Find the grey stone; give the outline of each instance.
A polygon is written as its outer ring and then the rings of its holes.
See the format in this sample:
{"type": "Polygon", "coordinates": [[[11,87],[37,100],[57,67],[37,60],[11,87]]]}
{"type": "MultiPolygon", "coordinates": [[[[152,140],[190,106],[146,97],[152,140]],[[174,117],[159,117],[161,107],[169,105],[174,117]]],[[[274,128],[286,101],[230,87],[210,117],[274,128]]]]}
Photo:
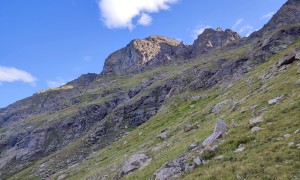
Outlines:
{"type": "Polygon", "coordinates": [[[298,130],[295,130],[294,134],[296,134],[300,133],[300,129],[296,129],[298,130]]]}
{"type": "Polygon", "coordinates": [[[221,102],[217,104],[216,104],[212,110],[212,113],[218,113],[224,106],[230,102],[230,100],[225,100],[221,102]]]}
{"type": "Polygon", "coordinates": [[[225,122],[220,119],[217,119],[216,125],[214,130],[213,134],[212,134],[204,140],[202,144],[203,146],[207,146],[211,145],[214,141],[221,137],[221,136],[227,132],[227,126],[225,122]]]}
{"type": "Polygon", "coordinates": [[[161,133],[157,136],[157,137],[161,139],[162,139],[162,140],[167,138],[168,134],[167,132],[163,132],[161,133]]]}
{"type": "Polygon", "coordinates": [[[244,147],[240,147],[233,152],[235,153],[240,153],[246,149],[244,147]]]}
{"type": "Polygon", "coordinates": [[[256,126],[252,128],[251,131],[254,135],[255,134],[262,130],[263,130],[263,128],[256,126]]]}
{"type": "Polygon", "coordinates": [[[130,157],[125,163],[122,169],[119,174],[120,177],[125,175],[131,172],[135,171],[148,164],[152,159],[147,156],[146,154],[142,153],[138,154],[136,154],[130,157]]]}
{"type": "Polygon", "coordinates": [[[214,157],[214,159],[219,160],[219,159],[223,159],[225,157],[223,155],[219,155],[219,156],[214,157]]]}
{"type": "Polygon", "coordinates": [[[278,96],[268,101],[268,104],[273,105],[277,104],[283,97],[284,96],[278,96]]]}
{"type": "Polygon", "coordinates": [[[288,147],[291,147],[295,145],[295,143],[293,142],[289,142],[288,145],[288,147]]]}
{"type": "Polygon", "coordinates": [[[260,117],[256,117],[249,120],[249,124],[252,125],[253,125],[263,122],[264,120],[262,116],[258,116],[260,117]]]}
{"type": "Polygon", "coordinates": [[[193,149],[199,146],[201,144],[199,142],[195,142],[195,143],[190,144],[188,148],[189,149],[193,149]]]}
{"type": "Polygon", "coordinates": [[[291,134],[286,134],[282,137],[286,138],[290,138],[291,136],[291,134]]]}
{"type": "Polygon", "coordinates": [[[197,157],[193,159],[193,162],[198,166],[206,163],[205,160],[204,160],[199,157],[197,157]]]}
{"type": "Polygon", "coordinates": [[[231,127],[235,128],[236,126],[237,128],[237,125],[235,121],[233,119],[231,122],[231,127]]]}
{"type": "Polygon", "coordinates": [[[297,86],[299,86],[300,84],[300,79],[296,81],[295,84],[297,86]]]}

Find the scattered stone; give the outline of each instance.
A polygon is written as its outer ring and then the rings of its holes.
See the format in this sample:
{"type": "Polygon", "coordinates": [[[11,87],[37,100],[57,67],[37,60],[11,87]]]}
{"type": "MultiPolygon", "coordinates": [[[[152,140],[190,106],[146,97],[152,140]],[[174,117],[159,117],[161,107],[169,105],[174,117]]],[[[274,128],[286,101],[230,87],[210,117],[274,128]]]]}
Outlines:
{"type": "Polygon", "coordinates": [[[236,126],[237,128],[237,125],[234,120],[231,120],[231,127],[235,128],[236,126]]]}
{"type": "Polygon", "coordinates": [[[198,166],[206,163],[205,160],[204,160],[199,157],[196,158],[192,161],[198,166]]]}
{"type": "Polygon", "coordinates": [[[190,144],[188,148],[189,150],[190,148],[190,150],[195,148],[199,146],[201,144],[199,142],[195,142],[195,143],[190,144]]]}
{"type": "Polygon", "coordinates": [[[293,142],[289,142],[288,145],[288,147],[291,147],[295,145],[295,143],[293,142]]]}
{"type": "Polygon", "coordinates": [[[246,149],[244,147],[240,147],[233,152],[235,153],[240,153],[246,149]]]}
{"type": "Polygon", "coordinates": [[[269,108],[266,107],[264,108],[263,108],[256,113],[258,115],[262,114],[264,112],[269,108]]]}
{"type": "Polygon", "coordinates": [[[196,106],[194,104],[189,106],[190,108],[194,108],[196,106]]]}
{"type": "Polygon", "coordinates": [[[186,125],[184,128],[184,132],[190,132],[188,131],[192,130],[192,125],[186,125]]]}
{"type": "Polygon", "coordinates": [[[271,122],[269,122],[265,124],[269,125],[272,125],[274,123],[271,122]]]}
{"type": "Polygon", "coordinates": [[[194,129],[198,129],[199,128],[199,124],[198,126],[197,124],[192,126],[193,125],[187,124],[189,125],[185,125],[184,130],[184,132],[188,132],[194,129]]]}
{"type": "Polygon", "coordinates": [[[151,162],[152,159],[150,158],[145,154],[143,153],[139,153],[141,154],[136,154],[130,157],[125,163],[122,169],[119,173],[119,177],[121,177],[129,173],[137,170],[147,165],[151,162]]]}
{"type": "Polygon", "coordinates": [[[258,116],[260,117],[256,117],[249,120],[249,124],[252,125],[253,125],[263,122],[264,120],[262,116],[258,116]]]}
{"type": "Polygon", "coordinates": [[[277,104],[282,98],[284,96],[279,96],[275,97],[275,98],[268,101],[268,104],[273,105],[277,104]]]}
{"type": "Polygon", "coordinates": [[[207,146],[211,145],[214,141],[221,137],[221,136],[227,132],[227,126],[225,122],[220,119],[217,119],[216,125],[214,130],[213,134],[212,134],[204,140],[202,144],[203,146],[207,146]]]}
{"type": "Polygon", "coordinates": [[[296,134],[300,133],[300,129],[298,129],[293,133],[296,134]]]}
{"type": "Polygon", "coordinates": [[[220,156],[217,156],[213,159],[218,160],[223,159],[225,157],[222,155],[218,155],[220,156]]]}
{"type": "Polygon", "coordinates": [[[300,64],[298,64],[297,73],[300,74],[300,64]]]}
{"type": "Polygon", "coordinates": [[[300,144],[298,144],[296,145],[299,150],[300,148],[300,144]]]}
{"type": "Polygon", "coordinates": [[[286,134],[285,133],[284,138],[290,138],[291,136],[291,134],[286,134]]]}
{"type": "Polygon", "coordinates": [[[168,134],[167,132],[162,132],[164,133],[159,134],[157,137],[163,140],[164,139],[166,139],[168,134]]]}
{"type": "Polygon", "coordinates": [[[179,157],[174,159],[171,161],[166,163],[156,171],[153,175],[155,180],[165,180],[174,179],[180,177],[187,169],[188,164],[187,164],[185,156],[187,156],[184,154],[179,157]]]}
{"type": "Polygon", "coordinates": [[[299,80],[295,82],[295,85],[298,86],[300,85],[300,78],[299,80]]]}
{"type": "Polygon", "coordinates": [[[252,128],[251,131],[254,135],[255,134],[262,130],[263,130],[263,128],[256,126],[252,128]]]}
{"type": "Polygon", "coordinates": [[[218,113],[224,106],[230,102],[230,100],[228,99],[226,100],[225,100],[215,105],[213,109],[212,108],[212,113],[218,113]]]}
{"type": "Polygon", "coordinates": [[[279,137],[275,140],[281,141],[279,140],[283,140],[283,138],[282,137],[279,137]]]}

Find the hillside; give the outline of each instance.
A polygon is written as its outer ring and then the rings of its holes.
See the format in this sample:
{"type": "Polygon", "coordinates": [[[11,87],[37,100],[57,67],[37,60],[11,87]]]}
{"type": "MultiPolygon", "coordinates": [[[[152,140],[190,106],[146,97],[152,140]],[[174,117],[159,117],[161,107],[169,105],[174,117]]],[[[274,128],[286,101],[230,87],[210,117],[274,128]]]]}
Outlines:
{"type": "Polygon", "coordinates": [[[300,179],[300,157],[300,75],[300,0],[288,0],[283,6],[263,28],[246,38],[242,38],[234,30],[207,29],[190,45],[184,44],[174,39],[155,35],[144,39],[133,40],[125,47],[113,53],[106,59],[103,71],[99,74],[85,74],[61,87],[42,91],[0,110],[0,179],[102,179],[211,179],[300,179]]]}

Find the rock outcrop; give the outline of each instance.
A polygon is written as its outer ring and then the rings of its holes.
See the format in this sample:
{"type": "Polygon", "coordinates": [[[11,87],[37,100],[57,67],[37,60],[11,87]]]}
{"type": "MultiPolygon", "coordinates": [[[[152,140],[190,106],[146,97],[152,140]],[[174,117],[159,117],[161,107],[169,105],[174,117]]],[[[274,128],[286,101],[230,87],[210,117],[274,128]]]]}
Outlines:
{"type": "Polygon", "coordinates": [[[209,28],[210,29],[205,29],[202,34],[200,34],[193,44],[191,50],[192,57],[196,57],[200,55],[211,51],[217,48],[219,48],[223,46],[225,46],[234,41],[236,41],[240,39],[241,37],[238,33],[233,31],[229,29],[227,29],[224,31],[220,28],[219,28],[216,30],[209,28]]]}
{"type": "Polygon", "coordinates": [[[110,74],[129,74],[133,72],[139,72],[148,67],[154,65],[158,65],[172,60],[172,56],[176,53],[181,54],[183,53],[179,51],[184,51],[185,46],[181,44],[177,40],[161,36],[151,36],[145,39],[137,39],[130,42],[126,47],[119,50],[113,53],[105,60],[105,64],[102,73],[103,75],[110,74]]]}

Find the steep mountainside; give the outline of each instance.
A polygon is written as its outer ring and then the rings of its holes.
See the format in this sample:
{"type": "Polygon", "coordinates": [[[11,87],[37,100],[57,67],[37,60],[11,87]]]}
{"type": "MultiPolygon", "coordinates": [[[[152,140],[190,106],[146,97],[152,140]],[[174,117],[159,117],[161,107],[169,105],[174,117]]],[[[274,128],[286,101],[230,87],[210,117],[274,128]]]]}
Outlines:
{"type": "Polygon", "coordinates": [[[289,0],[260,31],[255,32],[247,38],[242,38],[233,30],[207,29],[190,46],[170,38],[159,36],[151,36],[145,39],[133,40],[125,47],[113,53],[106,59],[103,71],[99,74],[85,74],[61,87],[42,91],[0,110],[0,179],[116,179],[223,179],[299,179],[300,159],[300,100],[300,61],[300,0],[289,0]]]}

